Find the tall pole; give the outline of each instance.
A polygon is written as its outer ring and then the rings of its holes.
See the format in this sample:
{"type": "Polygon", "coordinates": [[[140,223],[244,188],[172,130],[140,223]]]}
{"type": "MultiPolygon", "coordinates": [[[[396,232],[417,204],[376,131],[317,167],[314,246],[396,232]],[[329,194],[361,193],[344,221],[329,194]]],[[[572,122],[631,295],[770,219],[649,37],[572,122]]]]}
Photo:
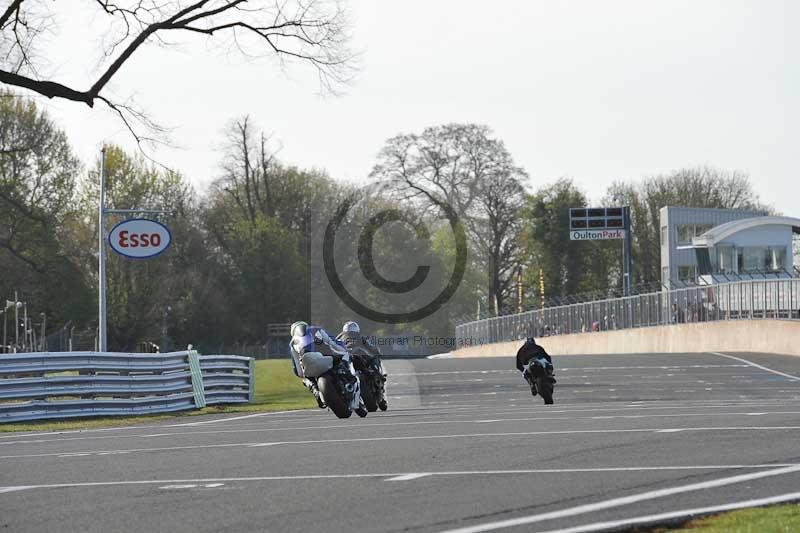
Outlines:
{"type": "Polygon", "coordinates": [[[101,164],[100,173],[98,223],[99,270],[99,286],[98,290],[99,302],[98,314],[99,316],[99,334],[98,351],[103,352],[107,351],[107,340],[106,335],[107,331],[106,314],[106,282],[105,259],[104,224],[104,207],[105,183],[106,149],[104,145],[101,151],[101,164]]]}
{"type": "Polygon", "coordinates": [[[15,345],[13,353],[17,353],[17,349],[19,345],[19,322],[18,311],[19,307],[18,302],[18,294],[16,290],[14,294],[15,324],[15,345]]]}
{"type": "Polygon", "coordinates": [[[43,320],[42,322],[41,335],[40,339],[41,343],[41,351],[47,351],[46,332],[46,314],[42,313],[43,320]]]}
{"type": "Polygon", "coordinates": [[[630,206],[623,206],[623,213],[624,236],[623,243],[623,288],[625,296],[631,296],[632,276],[632,262],[631,258],[632,254],[632,240],[631,225],[630,206]]]}
{"type": "Polygon", "coordinates": [[[29,351],[29,333],[28,328],[27,305],[27,301],[24,305],[23,320],[24,325],[23,334],[23,352],[29,351]]]}

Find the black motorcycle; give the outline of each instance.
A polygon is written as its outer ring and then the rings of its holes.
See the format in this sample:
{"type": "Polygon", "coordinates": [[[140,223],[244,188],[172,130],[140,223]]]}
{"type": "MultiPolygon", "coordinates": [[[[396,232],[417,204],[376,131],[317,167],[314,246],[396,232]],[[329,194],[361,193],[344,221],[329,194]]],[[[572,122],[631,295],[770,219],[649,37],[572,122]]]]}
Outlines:
{"type": "Polygon", "coordinates": [[[362,399],[361,394],[360,380],[352,364],[351,356],[347,354],[328,371],[317,378],[317,384],[323,400],[338,418],[349,418],[354,411],[361,418],[367,416],[368,411],[362,399]]]}
{"type": "Polygon", "coordinates": [[[368,364],[359,365],[358,375],[361,386],[360,388],[361,394],[364,404],[369,412],[375,412],[378,408],[382,411],[386,411],[388,407],[385,390],[386,375],[381,364],[377,359],[373,359],[363,348],[358,347],[353,349],[353,357],[360,357],[362,361],[372,361],[368,364]]]}
{"type": "Polygon", "coordinates": [[[553,404],[553,394],[555,381],[553,364],[543,357],[533,357],[526,366],[524,375],[530,386],[532,394],[536,397],[537,393],[541,395],[545,404],[553,404]]]}

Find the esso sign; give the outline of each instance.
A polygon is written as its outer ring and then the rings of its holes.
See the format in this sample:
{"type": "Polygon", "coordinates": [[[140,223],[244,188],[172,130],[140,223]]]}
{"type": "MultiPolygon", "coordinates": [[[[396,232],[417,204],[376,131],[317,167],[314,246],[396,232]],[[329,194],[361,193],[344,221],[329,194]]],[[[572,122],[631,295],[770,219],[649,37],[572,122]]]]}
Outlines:
{"type": "Polygon", "coordinates": [[[124,256],[139,259],[151,258],[160,255],[170,246],[172,238],[169,229],[161,223],[146,219],[131,219],[118,223],[111,231],[108,238],[109,244],[114,251],[124,256]]]}

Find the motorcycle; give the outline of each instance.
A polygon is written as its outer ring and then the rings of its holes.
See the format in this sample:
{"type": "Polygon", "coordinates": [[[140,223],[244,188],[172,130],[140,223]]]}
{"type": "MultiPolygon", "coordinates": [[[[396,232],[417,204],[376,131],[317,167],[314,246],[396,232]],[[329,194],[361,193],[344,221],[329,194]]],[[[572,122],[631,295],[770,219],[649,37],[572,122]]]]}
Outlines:
{"type": "MultiPolygon", "coordinates": [[[[375,412],[378,408],[382,411],[386,411],[388,406],[385,389],[386,374],[380,362],[373,363],[358,371],[362,398],[366,407],[369,412],[375,412]]],[[[362,348],[354,348],[353,353],[354,357],[364,357],[368,360],[372,359],[370,355],[362,348]]]]}
{"type": "Polygon", "coordinates": [[[362,418],[367,416],[368,411],[362,399],[359,378],[353,366],[352,357],[349,353],[328,371],[317,377],[317,385],[323,400],[338,418],[349,418],[353,412],[362,418]]]}
{"type": "Polygon", "coordinates": [[[538,392],[542,397],[546,405],[553,404],[553,395],[555,380],[553,373],[554,369],[552,364],[545,357],[533,357],[526,366],[524,374],[531,388],[531,392],[535,396],[538,392]]]}

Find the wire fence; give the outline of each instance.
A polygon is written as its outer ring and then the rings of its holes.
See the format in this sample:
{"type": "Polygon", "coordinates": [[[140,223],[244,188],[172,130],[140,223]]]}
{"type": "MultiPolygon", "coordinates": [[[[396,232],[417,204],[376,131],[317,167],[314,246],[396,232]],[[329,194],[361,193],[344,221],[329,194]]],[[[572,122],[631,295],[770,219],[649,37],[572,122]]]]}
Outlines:
{"type": "Polygon", "coordinates": [[[548,308],[469,322],[456,326],[456,346],[460,347],[546,336],[615,330],[696,322],[749,319],[781,319],[800,320],[800,278],[751,280],[673,290],[548,308]]]}

